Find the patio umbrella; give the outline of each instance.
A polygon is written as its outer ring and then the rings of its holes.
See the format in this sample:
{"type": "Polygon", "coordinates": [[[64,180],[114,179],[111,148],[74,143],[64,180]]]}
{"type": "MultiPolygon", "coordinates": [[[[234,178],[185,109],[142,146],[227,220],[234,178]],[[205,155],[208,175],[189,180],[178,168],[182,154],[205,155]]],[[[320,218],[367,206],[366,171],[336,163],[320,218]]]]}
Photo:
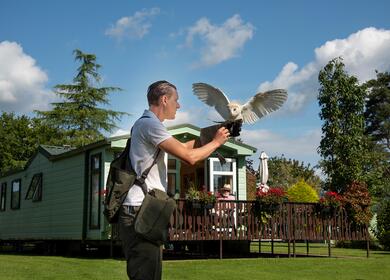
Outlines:
{"type": "Polygon", "coordinates": [[[269,187],[267,184],[268,178],[268,156],[263,150],[260,155],[259,173],[260,177],[260,181],[259,188],[263,190],[264,191],[268,191],[269,187]]]}

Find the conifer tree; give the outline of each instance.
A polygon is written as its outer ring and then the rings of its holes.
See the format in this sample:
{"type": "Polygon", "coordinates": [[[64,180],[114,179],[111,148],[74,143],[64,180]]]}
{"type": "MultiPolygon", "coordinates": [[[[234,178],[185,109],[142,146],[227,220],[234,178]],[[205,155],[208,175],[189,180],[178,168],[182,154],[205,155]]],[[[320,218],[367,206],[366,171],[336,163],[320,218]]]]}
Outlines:
{"type": "Polygon", "coordinates": [[[98,70],[101,66],[96,63],[96,56],[93,54],[87,54],[77,49],[74,50],[75,60],[81,62],[80,66],[77,70],[77,75],[73,80],[74,84],[56,84],[54,93],[58,95],[63,101],[52,103],[53,109],[49,111],[36,111],[39,117],[48,125],[60,131],[62,137],[57,139],[56,143],[61,145],[65,144],[77,147],[83,146],[103,138],[102,131],[110,132],[116,127],[115,121],[120,119],[120,117],[126,113],[101,108],[97,105],[109,105],[108,94],[114,91],[122,91],[117,87],[97,87],[101,80],[98,70]]]}

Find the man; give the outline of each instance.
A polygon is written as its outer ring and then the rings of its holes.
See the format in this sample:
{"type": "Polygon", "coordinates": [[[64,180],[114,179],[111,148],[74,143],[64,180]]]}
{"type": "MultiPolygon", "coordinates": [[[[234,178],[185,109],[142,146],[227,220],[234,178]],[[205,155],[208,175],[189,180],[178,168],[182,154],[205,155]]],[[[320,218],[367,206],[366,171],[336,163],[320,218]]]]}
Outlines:
{"type": "Polygon", "coordinates": [[[224,184],[224,185],[221,189],[217,196],[217,199],[220,200],[235,200],[235,198],[232,194],[231,196],[231,185],[229,184],[224,184]]]}
{"type": "MultiPolygon", "coordinates": [[[[206,158],[219,147],[225,143],[228,139],[229,133],[226,128],[222,127],[217,131],[212,141],[201,147],[195,148],[195,141],[193,140],[186,143],[182,143],[172,137],[162,123],[165,119],[174,119],[176,112],[180,107],[178,100],[178,95],[176,87],[172,84],[166,81],[157,81],[149,86],[147,96],[149,106],[149,110],[145,110],[143,115],[140,119],[136,121],[133,127],[131,137],[131,143],[130,158],[132,166],[139,177],[144,170],[151,166],[159,149],[161,149],[158,155],[156,164],[151,169],[145,181],[148,190],[155,188],[166,191],[167,187],[167,168],[164,159],[166,152],[188,163],[193,165],[198,161],[206,158]]],[[[119,222],[122,245],[127,262],[127,274],[130,279],[135,280],[161,279],[162,265],[162,260],[161,247],[137,236],[134,230],[134,218],[142,203],[144,196],[142,188],[134,184],[130,189],[124,202],[120,210],[119,222]]]]}

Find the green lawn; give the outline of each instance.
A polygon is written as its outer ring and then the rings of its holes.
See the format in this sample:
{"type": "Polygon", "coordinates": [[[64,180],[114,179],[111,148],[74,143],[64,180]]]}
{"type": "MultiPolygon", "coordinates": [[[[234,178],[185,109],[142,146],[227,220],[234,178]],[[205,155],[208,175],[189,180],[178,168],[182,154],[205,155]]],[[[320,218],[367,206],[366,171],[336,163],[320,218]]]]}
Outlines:
{"type": "MultiPolygon", "coordinates": [[[[378,279],[389,279],[390,271],[390,252],[372,251],[369,259],[365,258],[365,250],[341,249],[340,253],[344,254],[348,252],[347,257],[325,258],[273,258],[206,260],[164,261],[163,266],[163,279],[232,279],[268,279],[378,279]]],[[[0,254],[0,279],[70,279],[74,280],[81,279],[126,279],[124,260],[71,258],[43,256],[31,256],[0,254]]]]}
{"type": "MultiPolygon", "coordinates": [[[[332,245],[331,252],[331,257],[367,257],[367,252],[366,250],[335,248],[332,245]]],[[[328,256],[328,246],[323,243],[309,243],[309,255],[314,256],[328,256]]],[[[274,242],[274,254],[288,254],[288,247],[287,243],[274,242]]],[[[298,255],[307,255],[307,248],[306,243],[299,243],[297,242],[295,246],[295,253],[298,255]]],[[[261,253],[272,253],[271,242],[261,242],[261,253]]],[[[258,242],[251,242],[251,252],[259,252],[259,246],[258,242]]],[[[293,254],[293,245],[291,242],[290,249],[290,254],[293,254]]],[[[374,251],[370,251],[370,255],[371,253],[374,251]]]]}

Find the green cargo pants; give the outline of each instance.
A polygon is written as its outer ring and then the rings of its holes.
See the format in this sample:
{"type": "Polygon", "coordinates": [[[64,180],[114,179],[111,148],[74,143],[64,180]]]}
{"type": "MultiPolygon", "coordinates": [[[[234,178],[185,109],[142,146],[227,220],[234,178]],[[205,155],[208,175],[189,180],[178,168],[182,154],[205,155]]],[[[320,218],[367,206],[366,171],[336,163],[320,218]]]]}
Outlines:
{"type": "Polygon", "coordinates": [[[140,207],[122,206],[119,215],[119,232],[122,243],[122,247],[127,263],[127,274],[130,280],[161,280],[162,274],[162,252],[161,247],[144,239],[137,235],[134,229],[134,218],[140,207]]]}

